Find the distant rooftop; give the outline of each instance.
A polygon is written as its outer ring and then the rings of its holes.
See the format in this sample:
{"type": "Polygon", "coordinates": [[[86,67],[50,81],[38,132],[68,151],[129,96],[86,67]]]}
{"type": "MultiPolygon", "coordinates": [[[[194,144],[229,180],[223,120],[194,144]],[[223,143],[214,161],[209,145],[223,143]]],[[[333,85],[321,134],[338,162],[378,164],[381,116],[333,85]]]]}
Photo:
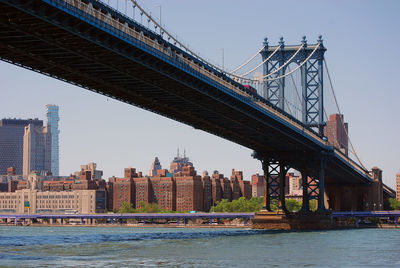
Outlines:
{"type": "Polygon", "coordinates": [[[27,119],[8,118],[4,118],[0,120],[0,126],[13,126],[22,127],[32,124],[36,126],[43,126],[43,120],[39,120],[38,118],[32,119],[31,118],[27,119]]]}

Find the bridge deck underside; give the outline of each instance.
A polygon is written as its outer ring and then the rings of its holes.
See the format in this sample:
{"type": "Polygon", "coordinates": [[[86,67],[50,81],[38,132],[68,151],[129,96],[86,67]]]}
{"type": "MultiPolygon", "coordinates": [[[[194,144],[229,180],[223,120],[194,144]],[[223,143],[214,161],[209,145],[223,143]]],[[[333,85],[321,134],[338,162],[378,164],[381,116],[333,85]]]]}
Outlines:
{"type": "MultiPolygon", "coordinates": [[[[159,114],[208,132],[255,150],[263,152],[284,152],[288,154],[300,152],[306,154],[320,151],[322,147],[294,129],[262,111],[253,108],[233,94],[229,94],[169,63],[162,60],[140,48],[132,45],[86,22],[40,1],[9,1],[18,5],[23,3],[25,11],[5,3],[0,3],[0,59],[36,71],[159,114]]],[[[327,165],[327,182],[360,183],[368,182],[368,178],[354,170],[351,166],[343,164],[340,159],[333,158],[327,165]]],[[[296,169],[296,160],[292,164],[296,169]]]]}

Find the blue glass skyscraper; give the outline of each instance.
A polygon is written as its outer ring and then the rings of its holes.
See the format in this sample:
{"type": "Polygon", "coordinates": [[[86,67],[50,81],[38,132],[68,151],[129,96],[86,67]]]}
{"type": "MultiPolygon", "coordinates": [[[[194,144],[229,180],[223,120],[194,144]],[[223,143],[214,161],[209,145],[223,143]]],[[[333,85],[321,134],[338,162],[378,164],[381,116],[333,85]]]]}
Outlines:
{"type": "Polygon", "coordinates": [[[58,176],[59,174],[59,130],[58,126],[59,118],[59,107],[56,105],[47,104],[49,105],[46,105],[47,111],[47,123],[50,128],[51,134],[51,171],[54,176],[58,176]]]}

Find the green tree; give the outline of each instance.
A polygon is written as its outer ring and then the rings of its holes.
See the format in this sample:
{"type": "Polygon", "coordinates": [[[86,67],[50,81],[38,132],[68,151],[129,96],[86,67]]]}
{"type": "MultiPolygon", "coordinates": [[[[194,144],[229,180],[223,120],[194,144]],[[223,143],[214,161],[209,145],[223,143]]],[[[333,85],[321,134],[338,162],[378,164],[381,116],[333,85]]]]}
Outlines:
{"type": "Polygon", "coordinates": [[[286,207],[289,212],[296,212],[300,210],[302,205],[302,203],[294,199],[287,199],[285,203],[286,203],[286,207]]]}
{"type": "Polygon", "coordinates": [[[310,210],[312,211],[316,211],[317,209],[317,200],[315,199],[313,199],[309,201],[310,210]]]}
{"type": "Polygon", "coordinates": [[[400,201],[397,200],[393,198],[389,198],[388,202],[389,206],[389,210],[400,210],[400,201]]]}
{"type": "Polygon", "coordinates": [[[241,197],[238,199],[230,202],[226,199],[217,202],[215,206],[211,207],[210,212],[256,212],[262,209],[263,204],[262,203],[262,198],[258,198],[254,197],[249,200],[243,197],[241,197]]]}
{"type": "Polygon", "coordinates": [[[131,203],[127,202],[123,202],[123,203],[118,211],[118,213],[135,213],[135,209],[133,208],[131,203]]]}
{"type": "Polygon", "coordinates": [[[163,210],[162,210],[157,203],[147,203],[143,201],[141,201],[137,206],[136,212],[141,213],[163,213],[168,212],[163,210]]]}

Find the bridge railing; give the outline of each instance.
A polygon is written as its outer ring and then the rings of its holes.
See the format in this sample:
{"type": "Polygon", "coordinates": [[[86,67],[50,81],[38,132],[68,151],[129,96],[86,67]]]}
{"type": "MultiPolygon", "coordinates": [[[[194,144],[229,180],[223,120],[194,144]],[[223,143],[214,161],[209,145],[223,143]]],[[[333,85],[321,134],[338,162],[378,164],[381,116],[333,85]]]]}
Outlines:
{"type": "Polygon", "coordinates": [[[338,148],[334,147],[334,152],[338,155],[339,155],[342,160],[346,162],[351,166],[358,170],[361,173],[372,179],[372,177],[368,171],[363,168],[357,163],[345,154],[340,150],[338,148]]]}

